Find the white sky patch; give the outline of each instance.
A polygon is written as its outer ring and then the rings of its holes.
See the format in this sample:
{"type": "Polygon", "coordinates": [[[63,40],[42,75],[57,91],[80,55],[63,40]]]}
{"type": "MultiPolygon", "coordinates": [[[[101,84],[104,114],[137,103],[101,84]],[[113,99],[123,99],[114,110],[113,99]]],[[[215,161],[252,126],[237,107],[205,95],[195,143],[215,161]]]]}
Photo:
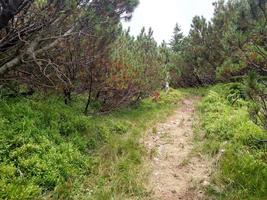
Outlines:
{"type": "Polygon", "coordinates": [[[214,9],[212,3],[216,0],[140,0],[140,4],[136,9],[130,22],[123,22],[123,25],[126,30],[129,26],[131,29],[131,35],[137,36],[141,30],[143,26],[147,28],[152,27],[156,41],[160,43],[164,40],[168,42],[171,38],[176,23],[180,24],[182,31],[187,35],[190,29],[192,20],[194,16],[199,15],[204,17],[209,20],[212,18],[214,9]]]}

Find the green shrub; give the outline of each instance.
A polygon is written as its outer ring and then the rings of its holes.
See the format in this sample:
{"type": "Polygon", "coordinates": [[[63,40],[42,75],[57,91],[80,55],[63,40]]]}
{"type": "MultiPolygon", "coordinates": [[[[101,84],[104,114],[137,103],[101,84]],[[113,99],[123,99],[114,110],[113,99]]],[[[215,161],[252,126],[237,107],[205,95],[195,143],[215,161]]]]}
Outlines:
{"type": "Polygon", "coordinates": [[[266,139],[267,133],[260,127],[251,121],[249,116],[248,107],[251,103],[247,100],[246,102],[238,83],[214,86],[201,103],[199,107],[200,119],[201,124],[206,134],[205,136],[206,140],[203,150],[208,153],[214,155],[220,152],[222,155],[219,165],[218,171],[213,177],[213,183],[221,188],[220,192],[212,190],[215,197],[221,199],[266,199],[267,195],[267,146],[263,143],[259,143],[259,140],[266,139]],[[229,101],[229,95],[233,94],[239,103],[235,104],[232,104],[232,100],[229,101]]]}
{"type": "Polygon", "coordinates": [[[51,96],[44,98],[38,95],[28,99],[22,97],[15,99],[0,99],[0,199],[16,199],[20,200],[29,199],[107,199],[111,198],[124,199],[134,196],[142,197],[146,194],[143,184],[143,170],[141,170],[142,156],[146,153],[139,144],[140,135],[143,131],[157,120],[164,119],[171,110],[173,104],[179,101],[182,96],[180,92],[174,91],[168,94],[162,94],[162,99],[171,99],[166,103],[153,102],[149,99],[143,100],[137,108],[129,107],[106,116],[85,116],[82,112],[83,103],[77,100],[70,106],[65,106],[60,98],[51,96]]]}
{"type": "Polygon", "coordinates": [[[86,141],[82,142],[83,133],[88,125],[86,118],[74,112],[69,108],[63,105],[58,102],[48,103],[44,101],[35,101],[26,99],[6,100],[2,99],[0,102],[0,114],[1,128],[0,138],[1,142],[0,147],[0,164],[1,168],[0,179],[0,189],[0,199],[34,199],[49,191],[52,191],[69,180],[75,181],[79,177],[85,176],[89,172],[88,165],[90,162],[90,157],[85,156],[85,152],[81,151],[81,146],[85,145],[86,141]],[[70,139],[79,134],[79,138],[73,141],[70,139]]]}

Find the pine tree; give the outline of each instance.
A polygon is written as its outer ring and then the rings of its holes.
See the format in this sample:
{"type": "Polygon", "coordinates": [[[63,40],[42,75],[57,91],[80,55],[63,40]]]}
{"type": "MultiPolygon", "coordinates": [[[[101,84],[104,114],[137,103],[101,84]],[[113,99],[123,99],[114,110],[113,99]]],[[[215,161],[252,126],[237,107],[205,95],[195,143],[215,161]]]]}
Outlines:
{"type": "Polygon", "coordinates": [[[182,48],[182,45],[184,37],[180,27],[177,23],[174,29],[173,36],[173,37],[170,43],[170,45],[173,51],[178,52],[180,52],[182,48]]]}

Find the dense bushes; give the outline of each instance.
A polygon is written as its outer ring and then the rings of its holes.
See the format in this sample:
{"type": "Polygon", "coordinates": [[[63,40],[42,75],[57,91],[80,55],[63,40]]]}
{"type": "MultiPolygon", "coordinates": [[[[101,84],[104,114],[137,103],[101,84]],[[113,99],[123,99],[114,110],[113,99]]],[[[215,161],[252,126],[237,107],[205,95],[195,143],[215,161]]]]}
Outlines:
{"type": "MultiPolygon", "coordinates": [[[[162,87],[162,80],[166,78],[163,69],[164,62],[156,42],[153,38],[153,32],[150,28],[147,34],[144,28],[137,38],[131,37],[128,31],[123,31],[120,21],[130,19],[133,11],[138,4],[139,0],[115,1],[100,1],[96,0],[90,1],[55,1],[49,2],[29,1],[21,1],[22,6],[16,5],[17,10],[10,18],[6,19],[5,26],[0,25],[0,90],[8,91],[7,96],[15,96],[21,94],[30,94],[40,91],[48,94],[52,92],[60,93],[64,98],[65,104],[69,104],[74,96],[82,94],[87,96],[84,112],[108,112],[117,108],[135,103],[162,87]]],[[[11,2],[0,2],[0,19],[9,7],[11,2]]]]}
{"type": "Polygon", "coordinates": [[[260,141],[266,138],[267,133],[263,129],[252,122],[249,117],[248,108],[251,103],[248,99],[244,100],[244,96],[240,95],[233,105],[231,96],[233,96],[233,92],[238,90],[238,84],[230,84],[226,85],[220,85],[213,87],[209,93],[204,99],[199,108],[200,112],[200,120],[205,132],[205,137],[206,141],[204,145],[204,150],[212,155],[221,155],[219,163],[218,170],[213,177],[213,184],[210,188],[210,190],[217,198],[228,199],[264,199],[267,195],[266,191],[267,185],[267,162],[266,158],[267,152],[267,147],[265,143],[260,141]]]}
{"type": "Polygon", "coordinates": [[[72,98],[80,94],[87,96],[87,102],[85,105],[85,113],[94,112],[105,112],[117,109],[119,107],[130,105],[135,103],[148,96],[158,89],[162,88],[166,77],[164,66],[165,61],[161,51],[153,37],[153,31],[150,29],[147,33],[144,28],[137,38],[130,36],[128,31],[123,31],[120,25],[113,25],[106,30],[107,23],[92,27],[88,30],[84,28],[85,33],[82,37],[75,35],[61,42],[61,48],[51,49],[51,55],[47,55],[52,63],[44,66],[40,62],[38,67],[34,64],[29,67],[28,65],[22,65],[14,71],[6,74],[0,82],[1,86],[1,93],[7,96],[13,96],[41,91],[47,93],[60,92],[64,98],[65,105],[71,103],[72,98]],[[93,31],[97,38],[90,38],[93,31]],[[25,73],[16,73],[16,70],[21,70],[25,73]],[[40,70],[46,74],[40,73],[40,70]]]}
{"type": "Polygon", "coordinates": [[[257,124],[266,129],[267,117],[267,84],[266,80],[267,74],[267,48],[266,44],[267,22],[267,1],[245,0],[225,1],[221,0],[214,3],[214,15],[211,21],[207,22],[205,18],[197,16],[193,19],[190,32],[188,36],[182,38],[180,30],[175,27],[174,35],[171,44],[172,49],[174,50],[173,54],[175,59],[170,60],[171,87],[192,87],[210,85],[219,82],[230,82],[234,81],[244,83],[240,88],[232,89],[232,93],[228,97],[233,105],[240,96],[245,96],[252,101],[249,106],[250,118],[257,124]]]}
{"type": "Polygon", "coordinates": [[[145,29],[143,29],[137,39],[129,35],[128,31],[121,33],[111,46],[106,58],[101,58],[102,62],[96,64],[95,72],[99,73],[94,75],[92,83],[93,86],[91,90],[91,100],[100,102],[101,107],[101,111],[109,111],[122,106],[126,106],[137,102],[141,99],[148,96],[158,89],[162,88],[165,77],[163,65],[164,61],[160,53],[160,50],[156,42],[153,37],[153,33],[151,29],[146,33],[145,29]]]}
{"type": "Polygon", "coordinates": [[[203,17],[197,16],[193,19],[189,35],[185,37],[181,37],[181,33],[176,25],[172,41],[170,45],[176,54],[178,59],[171,61],[176,67],[178,73],[174,76],[173,87],[186,86],[192,86],[207,85],[223,81],[225,82],[248,75],[248,71],[254,71],[261,75],[266,76],[267,71],[266,64],[267,59],[266,48],[266,40],[267,26],[266,21],[267,5],[266,1],[249,0],[223,1],[214,2],[214,15],[210,23],[203,17]],[[179,80],[177,83],[177,75],[179,80]]]}

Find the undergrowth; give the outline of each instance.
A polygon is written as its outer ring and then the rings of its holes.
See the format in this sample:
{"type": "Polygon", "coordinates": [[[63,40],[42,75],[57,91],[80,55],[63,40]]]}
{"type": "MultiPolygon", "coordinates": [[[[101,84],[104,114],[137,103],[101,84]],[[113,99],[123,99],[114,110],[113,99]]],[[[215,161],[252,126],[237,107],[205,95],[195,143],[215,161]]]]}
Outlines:
{"type": "Polygon", "coordinates": [[[243,94],[238,91],[238,83],[233,83],[229,84],[222,84],[212,87],[199,106],[199,112],[200,124],[205,134],[204,139],[203,151],[213,156],[220,157],[216,171],[212,179],[212,184],[209,188],[210,194],[216,199],[238,200],[242,199],[255,200],[262,200],[267,199],[267,144],[261,141],[267,138],[267,133],[262,129],[251,121],[249,116],[248,109],[250,102],[243,94]],[[231,101],[233,96],[235,96],[235,102],[231,101]]]}
{"type": "Polygon", "coordinates": [[[64,105],[59,97],[45,97],[38,95],[30,98],[0,99],[0,199],[16,199],[20,200],[29,199],[123,199],[142,199],[146,194],[143,184],[144,175],[141,163],[145,151],[139,143],[140,136],[145,129],[153,125],[156,121],[164,119],[183,95],[183,93],[171,89],[168,93],[162,93],[158,103],[146,98],[138,106],[124,109],[105,116],[86,116],[82,114],[82,104],[78,99],[70,106],[64,105]]]}

